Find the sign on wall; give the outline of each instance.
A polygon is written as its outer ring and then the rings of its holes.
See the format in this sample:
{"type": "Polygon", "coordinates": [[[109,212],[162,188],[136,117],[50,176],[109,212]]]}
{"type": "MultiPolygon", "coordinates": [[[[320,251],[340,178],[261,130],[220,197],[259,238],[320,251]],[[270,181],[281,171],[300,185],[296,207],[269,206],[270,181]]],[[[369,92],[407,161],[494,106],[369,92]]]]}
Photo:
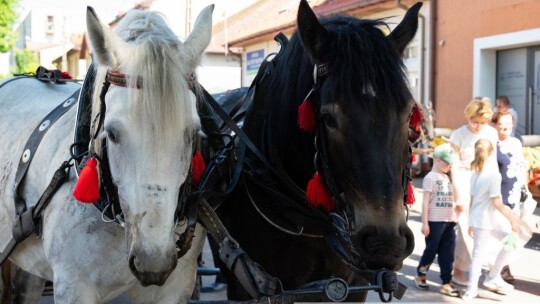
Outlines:
{"type": "Polygon", "coordinates": [[[246,57],[246,74],[248,75],[252,75],[256,74],[258,70],[264,59],[264,51],[265,50],[262,49],[254,51],[251,52],[247,52],[246,57]]]}

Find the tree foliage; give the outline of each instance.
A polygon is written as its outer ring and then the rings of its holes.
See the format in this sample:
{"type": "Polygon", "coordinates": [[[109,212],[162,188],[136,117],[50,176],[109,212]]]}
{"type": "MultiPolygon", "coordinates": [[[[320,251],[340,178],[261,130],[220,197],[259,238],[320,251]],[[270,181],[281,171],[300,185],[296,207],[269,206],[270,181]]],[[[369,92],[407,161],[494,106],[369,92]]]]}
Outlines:
{"type": "Polygon", "coordinates": [[[15,66],[11,73],[15,74],[21,74],[35,72],[39,66],[39,62],[37,57],[34,52],[27,49],[21,50],[16,50],[14,56],[15,62],[15,66]]]}
{"type": "Polygon", "coordinates": [[[13,27],[18,16],[17,17],[16,7],[19,1],[20,0],[0,0],[0,52],[5,53],[11,50],[17,38],[17,34],[14,30],[13,27]]]}

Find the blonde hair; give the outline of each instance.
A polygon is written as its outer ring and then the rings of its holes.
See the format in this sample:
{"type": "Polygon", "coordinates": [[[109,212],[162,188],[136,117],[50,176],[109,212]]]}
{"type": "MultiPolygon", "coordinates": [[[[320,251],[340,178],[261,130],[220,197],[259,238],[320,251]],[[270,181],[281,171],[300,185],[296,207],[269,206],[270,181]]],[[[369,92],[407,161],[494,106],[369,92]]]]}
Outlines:
{"type": "Polygon", "coordinates": [[[465,116],[469,120],[477,116],[481,116],[490,119],[493,114],[490,99],[486,97],[482,98],[478,97],[469,102],[464,111],[465,116]]]}
{"type": "Polygon", "coordinates": [[[475,142],[475,157],[471,164],[471,169],[474,171],[478,172],[482,171],[486,162],[490,155],[493,151],[493,145],[490,140],[485,139],[481,139],[475,142]]]}

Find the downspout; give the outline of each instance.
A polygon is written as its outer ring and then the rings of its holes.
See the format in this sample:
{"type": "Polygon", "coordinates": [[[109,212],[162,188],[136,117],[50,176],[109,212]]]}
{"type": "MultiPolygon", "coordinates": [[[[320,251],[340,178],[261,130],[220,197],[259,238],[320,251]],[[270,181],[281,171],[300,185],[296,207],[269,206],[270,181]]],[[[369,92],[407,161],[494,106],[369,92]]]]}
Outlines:
{"type": "MultiPolygon", "coordinates": [[[[419,60],[420,61],[419,68],[420,72],[419,91],[419,98],[421,103],[427,106],[424,96],[425,79],[424,74],[424,51],[425,29],[425,16],[420,13],[418,15],[421,21],[421,27],[420,25],[421,30],[419,47],[420,51],[420,55],[419,60]]],[[[396,6],[406,11],[410,8],[402,4],[400,0],[396,0],[396,6]]]]}
{"type": "Polygon", "coordinates": [[[430,74],[429,98],[428,100],[432,103],[433,111],[436,107],[435,98],[435,89],[436,72],[435,68],[436,60],[436,33],[437,11],[437,0],[431,0],[430,5],[430,20],[431,18],[430,25],[430,57],[429,76],[430,74]]]}
{"type": "MultiPolygon", "coordinates": [[[[421,103],[425,107],[429,107],[429,101],[426,101],[424,97],[425,78],[424,67],[424,61],[425,29],[425,16],[419,12],[418,16],[420,19],[420,26],[421,30],[419,47],[420,51],[419,62],[420,75],[419,86],[419,98],[421,103]]],[[[424,173],[429,171],[429,163],[427,155],[423,154],[420,159],[420,173],[424,173]]],[[[396,5],[400,8],[407,11],[409,8],[403,4],[402,4],[400,0],[396,0],[396,5]]],[[[424,143],[423,146],[424,149],[428,148],[428,143],[424,143]]],[[[430,65],[430,70],[431,72],[432,65],[430,65]]],[[[430,82],[431,87],[434,85],[430,82]]]]}

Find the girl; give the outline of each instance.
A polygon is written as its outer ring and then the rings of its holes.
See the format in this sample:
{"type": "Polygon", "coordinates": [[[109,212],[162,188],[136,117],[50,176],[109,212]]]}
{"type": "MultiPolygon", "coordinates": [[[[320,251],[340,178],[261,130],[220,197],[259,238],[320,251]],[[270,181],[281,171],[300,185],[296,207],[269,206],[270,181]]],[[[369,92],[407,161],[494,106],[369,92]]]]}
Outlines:
{"type": "Polygon", "coordinates": [[[471,163],[474,158],[474,145],[478,139],[490,139],[495,148],[497,141],[497,131],[487,123],[493,114],[489,98],[474,98],[465,108],[464,113],[468,123],[455,130],[451,135],[449,140],[455,149],[459,153],[460,159],[453,167],[451,172],[452,180],[456,189],[456,209],[458,212],[457,232],[455,258],[453,277],[453,282],[459,285],[466,286],[468,281],[466,273],[470,267],[472,247],[472,243],[467,234],[468,227],[467,222],[470,193],[471,163]]]}
{"type": "MultiPolygon", "coordinates": [[[[475,156],[471,166],[473,172],[471,178],[471,202],[469,220],[469,235],[473,237],[473,243],[472,260],[470,268],[470,276],[468,284],[468,289],[463,296],[463,300],[469,300],[478,296],[478,282],[481,274],[482,258],[489,255],[489,240],[491,236],[501,240],[506,236],[503,227],[509,222],[514,232],[519,231],[520,220],[511,209],[503,204],[501,197],[501,176],[493,161],[488,161],[493,155],[493,145],[489,140],[481,139],[475,143],[475,156]]],[[[507,264],[511,251],[503,247],[499,252],[493,265],[483,284],[487,289],[497,292],[504,292],[512,290],[513,286],[505,282],[500,275],[502,267],[507,264]]]]}

